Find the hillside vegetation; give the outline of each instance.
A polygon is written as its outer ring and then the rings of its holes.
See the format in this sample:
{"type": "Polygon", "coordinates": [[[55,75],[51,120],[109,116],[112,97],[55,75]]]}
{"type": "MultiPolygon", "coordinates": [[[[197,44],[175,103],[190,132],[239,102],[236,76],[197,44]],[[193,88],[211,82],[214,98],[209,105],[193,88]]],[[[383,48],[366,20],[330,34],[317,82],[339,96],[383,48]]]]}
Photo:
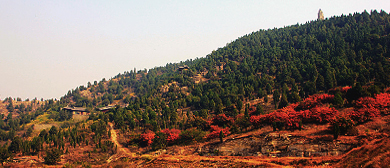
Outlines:
{"type": "MultiPolygon", "coordinates": [[[[4,121],[0,123],[2,141],[9,141],[1,149],[3,161],[9,160],[9,156],[42,156],[35,161],[41,164],[44,151],[46,164],[67,163],[76,164],[77,160],[66,155],[75,151],[82,156],[83,164],[98,165],[114,159],[105,155],[121,157],[118,153],[118,146],[128,148],[142,160],[152,160],[144,165],[160,164],[160,160],[144,155],[153,151],[170,149],[174,146],[188,147],[188,149],[200,144],[212,148],[214,152],[195,152],[185,155],[204,155],[209,156],[224,155],[222,147],[229,142],[239,142],[236,138],[263,138],[271,133],[283,133],[307,138],[312,135],[304,132],[316,132],[316,137],[310,137],[312,142],[347,144],[349,148],[341,151],[347,154],[336,158],[323,158],[312,161],[298,159],[278,162],[272,160],[253,158],[249,165],[275,166],[280,165],[319,165],[332,163],[336,166],[346,166],[354,160],[346,155],[350,153],[364,158],[359,150],[369,150],[361,141],[375,141],[385,146],[389,131],[390,96],[389,92],[390,80],[390,15],[383,11],[364,12],[338,16],[277,29],[260,30],[246,35],[212,52],[204,58],[191,59],[178,63],[169,63],[162,67],[157,67],[147,70],[131,70],[107,80],[88,82],[87,86],[80,86],[70,91],[59,100],[35,101],[26,107],[21,105],[14,107],[12,98],[5,99],[0,109],[7,110],[3,116],[4,121]],[[88,120],[76,121],[70,112],[62,108],[67,107],[85,107],[90,114],[88,120]],[[46,115],[46,124],[53,124],[49,129],[36,130],[37,137],[31,134],[33,127],[32,123],[42,123],[33,120],[46,115]],[[371,122],[378,119],[385,124],[379,128],[373,128],[371,122]],[[117,105],[106,111],[99,111],[99,107],[104,107],[109,105],[117,105]],[[313,130],[312,125],[317,125],[323,130],[319,133],[313,130]],[[48,156],[55,156],[59,154],[63,160],[49,159],[48,156]],[[115,143],[112,138],[111,129],[115,129],[115,143]],[[213,148],[220,142],[219,150],[213,148]],[[345,163],[337,163],[340,159],[345,163]],[[24,137],[20,138],[24,131],[24,137]]],[[[289,156],[282,146],[274,145],[274,149],[259,151],[263,156],[289,156]]],[[[378,155],[374,154],[365,157],[383,158],[389,155],[384,151],[378,155]]],[[[241,160],[230,164],[234,166],[246,165],[241,160]]],[[[377,165],[385,165],[389,160],[383,159],[377,165]]],[[[225,163],[226,159],[214,157],[218,162],[225,163]]],[[[369,166],[374,165],[368,162],[358,164],[369,166]]],[[[165,157],[165,162],[172,162],[165,157]]],[[[369,143],[375,148],[375,144],[369,143]]]]}

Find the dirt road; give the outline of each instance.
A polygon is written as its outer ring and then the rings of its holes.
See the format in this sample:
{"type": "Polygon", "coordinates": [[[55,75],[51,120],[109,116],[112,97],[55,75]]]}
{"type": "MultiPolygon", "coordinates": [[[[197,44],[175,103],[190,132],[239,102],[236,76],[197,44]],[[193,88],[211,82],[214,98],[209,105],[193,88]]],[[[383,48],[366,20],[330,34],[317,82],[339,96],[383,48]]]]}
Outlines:
{"type": "Polygon", "coordinates": [[[111,156],[107,161],[107,163],[109,163],[118,159],[125,157],[132,157],[133,155],[134,154],[130,152],[128,148],[123,147],[117,140],[117,133],[115,129],[113,129],[113,123],[109,122],[111,133],[111,140],[115,145],[117,148],[117,153],[111,156]]]}

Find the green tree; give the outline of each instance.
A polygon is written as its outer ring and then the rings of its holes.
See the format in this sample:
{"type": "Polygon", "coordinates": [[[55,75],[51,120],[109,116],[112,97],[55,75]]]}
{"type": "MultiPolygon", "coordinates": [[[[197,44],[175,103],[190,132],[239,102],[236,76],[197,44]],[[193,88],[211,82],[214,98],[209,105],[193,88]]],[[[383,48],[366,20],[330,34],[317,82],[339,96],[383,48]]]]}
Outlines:
{"type": "Polygon", "coordinates": [[[44,158],[45,163],[50,165],[54,165],[55,164],[61,160],[61,153],[62,153],[59,149],[55,148],[51,148],[53,149],[48,149],[46,152],[46,156],[44,158]]]}
{"type": "Polygon", "coordinates": [[[52,135],[53,135],[57,134],[58,130],[57,131],[57,127],[54,126],[53,125],[49,131],[49,134],[52,135]]]}
{"type": "Polygon", "coordinates": [[[208,110],[206,109],[202,109],[200,112],[199,116],[205,119],[207,119],[208,115],[208,110]]]}
{"type": "Polygon", "coordinates": [[[264,113],[262,106],[259,104],[257,104],[256,108],[255,115],[259,115],[264,113]]]}
{"type": "Polygon", "coordinates": [[[223,144],[223,139],[225,135],[224,134],[222,130],[221,129],[219,136],[221,144],[222,142],[223,144]]]}
{"type": "Polygon", "coordinates": [[[7,109],[10,113],[14,111],[14,107],[12,101],[12,99],[7,106],[6,109],[7,107],[7,109]]]}
{"type": "Polygon", "coordinates": [[[245,108],[245,110],[244,115],[245,119],[249,121],[249,104],[247,104],[245,108]]]}
{"type": "Polygon", "coordinates": [[[10,113],[12,112],[8,113],[7,118],[7,122],[11,120],[12,120],[13,116],[12,118],[12,113],[10,113]]]}
{"type": "Polygon", "coordinates": [[[333,132],[334,136],[334,139],[338,139],[338,137],[340,134],[340,129],[339,125],[335,124],[333,130],[334,128],[333,132]]]}
{"type": "Polygon", "coordinates": [[[268,101],[268,97],[267,94],[264,98],[264,102],[267,103],[268,103],[269,99],[268,101]]]}
{"type": "Polygon", "coordinates": [[[282,94],[286,94],[286,96],[289,92],[289,89],[286,83],[284,83],[282,89],[282,94]]]}
{"type": "Polygon", "coordinates": [[[4,162],[7,161],[7,160],[11,155],[6,147],[1,147],[0,145],[0,161],[3,167],[4,162]]]}
{"type": "Polygon", "coordinates": [[[303,85],[305,85],[304,88],[305,94],[308,95],[312,95],[316,93],[317,92],[315,83],[310,81],[308,81],[303,85]]]}
{"type": "Polygon", "coordinates": [[[215,108],[215,104],[214,100],[210,100],[209,107],[209,109],[213,111],[215,108]]]}
{"type": "Polygon", "coordinates": [[[279,100],[280,100],[280,94],[278,89],[276,89],[273,94],[273,101],[275,105],[275,110],[277,108],[279,100]]]}
{"type": "Polygon", "coordinates": [[[316,86],[317,90],[325,90],[325,80],[323,76],[322,75],[318,75],[318,77],[316,81],[316,86]]]}
{"type": "Polygon", "coordinates": [[[8,149],[12,152],[15,153],[19,152],[21,147],[22,141],[23,140],[19,137],[18,136],[14,137],[8,149]]]}
{"type": "Polygon", "coordinates": [[[176,123],[178,120],[178,115],[176,110],[173,110],[171,114],[171,115],[170,119],[172,124],[175,125],[176,125],[176,123]]]}
{"type": "Polygon", "coordinates": [[[302,100],[298,93],[299,92],[292,92],[289,96],[288,101],[289,99],[289,102],[293,103],[300,102],[302,100]]]}
{"type": "Polygon", "coordinates": [[[355,86],[348,90],[346,94],[346,98],[350,104],[353,100],[356,100],[360,98],[361,96],[362,98],[363,89],[360,83],[356,83],[355,86]]]}
{"type": "Polygon", "coordinates": [[[262,89],[263,88],[259,88],[258,93],[258,97],[259,99],[265,96],[266,95],[262,89]]]}
{"type": "Polygon", "coordinates": [[[165,149],[167,145],[167,141],[166,138],[167,140],[166,134],[165,134],[161,132],[157,132],[154,139],[153,138],[152,148],[153,150],[164,149],[165,149]]]}
{"type": "Polygon", "coordinates": [[[272,87],[269,82],[268,84],[267,82],[266,88],[267,94],[271,94],[272,92],[272,87]]]}
{"type": "Polygon", "coordinates": [[[45,140],[46,139],[48,134],[46,130],[47,129],[44,129],[40,132],[39,137],[41,137],[45,140]]]}
{"type": "Polygon", "coordinates": [[[334,85],[335,81],[335,76],[334,72],[329,69],[327,69],[326,72],[324,82],[327,89],[329,89],[333,88],[335,84],[334,85]]]}
{"type": "Polygon", "coordinates": [[[337,107],[342,107],[344,103],[344,101],[340,93],[341,92],[336,92],[336,93],[333,100],[334,105],[339,106],[337,107]]]}
{"type": "Polygon", "coordinates": [[[280,101],[278,109],[279,108],[280,109],[288,106],[288,103],[287,96],[284,94],[283,93],[280,101]]]}
{"type": "Polygon", "coordinates": [[[26,137],[30,137],[33,131],[33,128],[31,127],[29,127],[26,132],[26,134],[25,132],[26,137]]]}
{"type": "Polygon", "coordinates": [[[239,99],[237,103],[236,108],[238,109],[239,113],[243,107],[243,102],[239,99]]]}

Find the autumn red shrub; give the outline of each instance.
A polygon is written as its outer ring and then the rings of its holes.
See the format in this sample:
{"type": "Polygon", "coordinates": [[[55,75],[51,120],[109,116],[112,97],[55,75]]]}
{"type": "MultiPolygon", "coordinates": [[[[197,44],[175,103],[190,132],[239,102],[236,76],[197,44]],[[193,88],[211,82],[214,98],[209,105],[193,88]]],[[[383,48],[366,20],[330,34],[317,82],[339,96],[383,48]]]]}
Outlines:
{"type": "Polygon", "coordinates": [[[273,113],[273,115],[268,118],[269,121],[267,122],[272,123],[276,122],[283,123],[284,123],[286,127],[294,128],[299,126],[299,117],[294,109],[290,107],[286,107],[281,109],[280,109],[273,113]]]}
{"type": "Polygon", "coordinates": [[[283,108],[265,115],[251,116],[250,121],[255,127],[259,127],[262,124],[268,124],[270,125],[275,123],[282,124],[287,128],[293,129],[300,128],[300,123],[327,123],[331,121],[338,113],[337,109],[321,106],[324,103],[329,103],[334,99],[334,95],[324,94],[320,95],[314,95],[309,97],[299,104],[295,103],[283,108]]]}
{"type": "Polygon", "coordinates": [[[309,122],[324,123],[328,123],[332,121],[338,115],[338,111],[334,108],[324,107],[316,107],[309,110],[310,112],[308,115],[307,121],[305,122],[309,122]]]}
{"type": "Polygon", "coordinates": [[[350,112],[349,115],[351,119],[359,123],[363,123],[368,121],[375,117],[379,116],[380,115],[380,111],[377,109],[373,107],[363,107],[365,108],[356,109],[350,112]]]}
{"type": "Polygon", "coordinates": [[[210,133],[206,135],[207,140],[208,139],[211,139],[219,137],[221,131],[223,132],[225,136],[229,135],[230,133],[229,129],[228,127],[224,128],[218,127],[220,126],[212,125],[210,131],[210,133]]]}
{"type": "Polygon", "coordinates": [[[364,97],[360,98],[356,101],[354,106],[354,110],[349,113],[351,119],[355,120],[357,122],[362,123],[371,120],[371,119],[380,115],[380,110],[384,110],[383,111],[386,115],[390,104],[390,94],[386,93],[380,93],[375,96],[375,98],[369,97],[364,97]]]}
{"type": "Polygon", "coordinates": [[[388,93],[382,93],[375,95],[375,101],[378,108],[383,108],[381,109],[388,108],[390,105],[390,94],[388,93]]]}
{"type": "Polygon", "coordinates": [[[364,108],[376,108],[378,107],[375,99],[371,97],[362,97],[357,100],[356,101],[354,107],[355,109],[364,108]]]}
{"type": "Polygon", "coordinates": [[[155,133],[149,130],[144,133],[140,135],[140,141],[148,146],[152,144],[153,142],[154,137],[155,139],[155,133]]]}
{"type": "Polygon", "coordinates": [[[258,128],[259,127],[264,123],[264,120],[266,115],[254,115],[250,117],[250,121],[252,124],[253,125],[258,128]]]}
{"type": "MultiPolygon", "coordinates": [[[[339,117],[339,112],[335,108],[331,108],[323,105],[325,103],[330,103],[334,99],[334,95],[324,94],[310,96],[298,104],[296,103],[282,109],[263,115],[255,115],[250,117],[250,121],[256,128],[263,124],[274,125],[276,123],[284,125],[286,128],[295,129],[300,127],[300,123],[318,123],[322,124],[329,123],[335,124],[340,123],[344,123],[350,120],[359,123],[365,122],[371,120],[371,119],[380,115],[380,110],[389,111],[387,110],[390,106],[390,94],[386,93],[382,93],[375,96],[375,98],[367,97],[359,98],[355,103],[354,110],[349,112],[342,118],[339,117]]],[[[347,90],[351,87],[345,87],[341,89],[347,90]]],[[[346,126],[341,126],[338,126],[338,128],[342,128],[346,126]]]]}
{"type": "Polygon", "coordinates": [[[178,138],[179,140],[179,136],[181,132],[181,131],[177,129],[167,129],[169,128],[162,130],[161,132],[165,134],[166,136],[166,140],[168,143],[172,143],[176,141],[178,138]]]}
{"type": "Polygon", "coordinates": [[[338,87],[337,87],[329,89],[328,92],[333,94],[339,91],[343,93],[345,93],[350,89],[353,87],[351,86],[340,87],[342,86],[338,87]]]}
{"type": "Polygon", "coordinates": [[[329,103],[333,101],[334,97],[334,95],[324,94],[315,94],[317,95],[312,95],[305,99],[296,106],[295,109],[297,111],[309,109],[313,108],[320,105],[324,103],[329,103]]]}
{"type": "Polygon", "coordinates": [[[257,127],[263,124],[283,123],[286,127],[292,128],[299,127],[299,121],[300,121],[298,113],[291,106],[290,106],[283,108],[268,114],[264,115],[252,116],[250,117],[250,121],[253,125],[257,127]]]}
{"type": "Polygon", "coordinates": [[[230,126],[234,121],[235,120],[231,117],[229,117],[224,114],[220,114],[215,116],[214,116],[212,120],[212,124],[220,126],[230,126]]]}
{"type": "Polygon", "coordinates": [[[248,110],[250,111],[248,111],[249,113],[250,114],[255,112],[256,111],[256,107],[254,106],[250,106],[248,110]]]}
{"type": "Polygon", "coordinates": [[[357,108],[361,108],[372,107],[380,109],[385,109],[389,107],[390,105],[390,94],[388,93],[381,93],[376,95],[375,94],[375,98],[369,97],[362,97],[358,99],[355,103],[354,107],[357,108]]]}
{"type": "Polygon", "coordinates": [[[352,88],[352,86],[346,86],[344,87],[343,87],[339,90],[343,93],[346,93],[348,90],[352,88]]]}

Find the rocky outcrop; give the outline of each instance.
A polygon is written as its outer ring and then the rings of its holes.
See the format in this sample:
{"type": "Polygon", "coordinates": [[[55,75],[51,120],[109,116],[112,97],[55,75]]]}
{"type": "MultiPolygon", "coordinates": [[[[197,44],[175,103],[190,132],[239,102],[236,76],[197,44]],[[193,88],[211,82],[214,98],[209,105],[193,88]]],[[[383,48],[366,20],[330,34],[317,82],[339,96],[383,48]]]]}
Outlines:
{"type": "Polygon", "coordinates": [[[348,152],[355,145],[351,144],[346,144],[340,143],[336,141],[323,139],[325,140],[316,140],[314,141],[305,137],[297,136],[293,136],[289,134],[270,133],[266,135],[254,136],[250,136],[237,139],[229,139],[222,143],[217,143],[206,145],[202,147],[198,151],[200,155],[209,155],[216,156],[214,155],[225,156],[259,156],[282,157],[299,157],[322,156],[336,156],[348,152]]]}

